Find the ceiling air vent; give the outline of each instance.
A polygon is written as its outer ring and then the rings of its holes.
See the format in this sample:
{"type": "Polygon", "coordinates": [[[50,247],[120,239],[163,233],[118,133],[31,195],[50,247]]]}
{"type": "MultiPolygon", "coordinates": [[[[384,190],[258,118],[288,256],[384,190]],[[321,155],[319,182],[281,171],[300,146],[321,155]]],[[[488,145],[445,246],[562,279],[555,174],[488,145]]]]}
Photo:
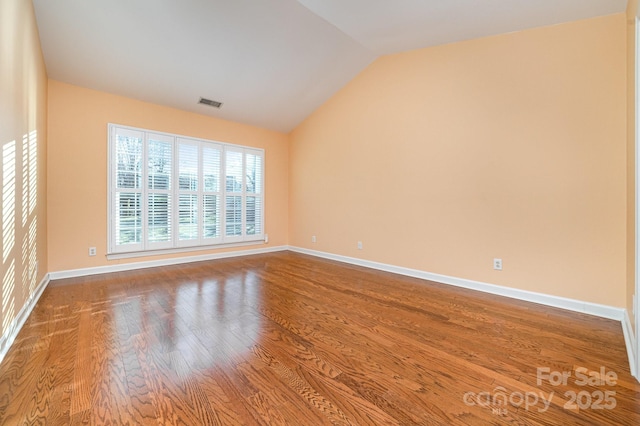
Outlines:
{"type": "Polygon", "coordinates": [[[220,102],[204,98],[201,97],[198,103],[216,108],[220,108],[222,105],[222,103],[220,102]]]}

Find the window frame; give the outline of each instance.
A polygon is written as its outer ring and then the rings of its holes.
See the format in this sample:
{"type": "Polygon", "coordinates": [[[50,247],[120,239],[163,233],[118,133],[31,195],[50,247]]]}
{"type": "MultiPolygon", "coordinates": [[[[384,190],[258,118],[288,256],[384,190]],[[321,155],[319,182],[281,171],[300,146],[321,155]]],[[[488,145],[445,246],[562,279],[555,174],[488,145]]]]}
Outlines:
{"type": "MultiPolygon", "coordinates": [[[[233,245],[255,244],[267,240],[264,229],[265,219],[265,153],[264,149],[198,138],[117,124],[108,123],[108,153],[107,166],[108,170],[107,243],[107,256],[112,258],[149,255],[172,252],[194,251],[233,245]],[[121,134],[142,135],[142,141],[140,189],[117,188],[117,137],[121,134]],[[227,196],[226,183],[227,179],[226,162],[226,152],[242,152],[242,213],[241,235],[226,235],[226,200],[227,196]],[[139,193],[142,201],[141,210],[142,228],[140,242],[128,244],[117,244],[117,231],[118,208],[117,195],[121,192],[139,193]],[[149,187],[149,140],[168,142],[172,143],[171,154],[170,191],[159,191],[149,187]],[[248,234],[246,226],[247,208],[246,202],[247,196],[255,196],[255,192],[247,193],[246,176],[246,155],[257,155],[260,159],[260,184],[256,190],[261,202],[260,216],[256,223],[260,233],[248,234]],[[149,195],[153,193],[165,193],[169,195],[168,209],[170,236],[169,241],[153,242],[149,240],[150,218],[149,195]],[[197,190],[180,190],[179,160],[179,144],[189,144],[197,147],[197,190]],[[197,196],[197,238],[189,240],[180,240],[179,208],[180,194],[188,194],[197,196]],[[219,159],[218,170],[218,191],[207,190],[205,186],[204,153],[206,148],[213,155],[211,149],[218,150],[219,159]],[[212,200],[206,196],[217,196],[218,205],[217,235],[213,237],[205,237],[205,199],[212,200]]],[[[235,196],[238,192],[229,193],[235,196]]]]}

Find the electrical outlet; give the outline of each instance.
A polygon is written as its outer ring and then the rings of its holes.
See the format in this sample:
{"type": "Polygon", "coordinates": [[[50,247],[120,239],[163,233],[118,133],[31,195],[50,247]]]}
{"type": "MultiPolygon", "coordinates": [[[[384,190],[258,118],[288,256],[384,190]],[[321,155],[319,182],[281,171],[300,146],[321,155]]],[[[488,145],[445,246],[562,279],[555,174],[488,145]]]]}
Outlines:
{"type": "Polygon", "coordinates": [[[96,247],[89,247],[89,256],[96,256],[96,247]]]}
{"type": "Polygon", "coordinates": [[[315,235],[314,234],[311,238],[311,242],[314,243],[316,243],[317,240],[315,235]]]}
{"type": "Polygon", "coordinates": [[[363,243],[360,241],[358,241],[357,244],[357,248],[358,250],[362,250],[363,248],[363,243]]]}
{"type": "Polygon", "coordinates": [[[265,233],[264,236],[264,243],[267,244],[269,240],[268,234],[265,233]]]}
{"type": "Polygon", "coordinates": [[[493,261],[493,269],[496,270],[502,270],[503,268],[503,264],[502,259],[496,258],[494,258],[493,261]]]}

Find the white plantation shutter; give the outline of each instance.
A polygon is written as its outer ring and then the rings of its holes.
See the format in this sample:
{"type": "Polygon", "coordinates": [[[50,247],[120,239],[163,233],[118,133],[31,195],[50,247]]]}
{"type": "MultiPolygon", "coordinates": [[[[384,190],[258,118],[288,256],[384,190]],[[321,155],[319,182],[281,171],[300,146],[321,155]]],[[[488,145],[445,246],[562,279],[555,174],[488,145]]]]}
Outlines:
{"type": "Polygon", "coordinates": [[[114,189],[111,196],[111,221],[114,229],[111,238],[114,245],[124,250],[133,251],[142,249],[143,243],[142,237],[143,229],[143,204],[142,200],[143,190],[142,183],[143,145],[144,133],[125,129],[111,135],[113,170],[111,177],[111,184],[114,189]]]}
{"type": "Polygon", "coordinates": [[[256,149],[183,137],[121,126],[109,125],[109,187],[109,253],[139,252],[260,240],[264,238],[264,151],[256,149]]]}
{"type": "Polygon", "coordinates": [[[178,139],[178,146],[178,241],[180,246],[198,244],[200,239],[199,228],[199,196],[200,164],[199,155],[200,147],[197,142],[183,139],[178,139]]]}
{"type": "Polygon", "coordinates": [[[207,144],[202,146],[203,189],[202,220],[202,234],[203,242],[209,244],[221,241],[222,236],[221,229],[221,189],[221,157],[222,147],[218,145],[207,144]]]}
{"type": "Polygon", "coordinates": [[[242,241],[243,217],[243,202],[244,180],[243,172],[244,166],[244,156],[242,150],[236,150],[228,149],[225,153],[225,215],[225,241],[228,242],[242,241]]]}
{"type": "Polygon", "coordinates": [[[173,174],[173,139],[167,135],[148,134],[147,139],[147,236],[147,249],[169,248],[173,246],[173,226],[172,222],[173,194],[172,180],[173,174]]]}
{"type": "Polygon", "coordinates": [[[263,238],[263,225],[262,221],[263,215],[263,190],[262,155],[261,151],[247,150],[245,156],[245,174],[246,188],[245,211],[245,227],[246,237],[263,238]]]}

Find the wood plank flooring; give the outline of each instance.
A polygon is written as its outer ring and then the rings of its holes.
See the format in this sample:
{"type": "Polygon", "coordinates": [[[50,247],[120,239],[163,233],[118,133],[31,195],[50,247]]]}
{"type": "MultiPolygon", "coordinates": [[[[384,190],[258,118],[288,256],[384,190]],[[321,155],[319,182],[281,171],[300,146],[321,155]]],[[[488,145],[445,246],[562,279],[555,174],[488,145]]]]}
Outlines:
{"type": "Polygon", "coordinates": [[[640,425],[640,383],[630,376],[621,325],[617,322],[286,252],[271,254],[56,281],[49,285],[0,367],[0,424],[193,425],[395,425],[402,424],[447,425],[506,424],[535,425],[640,425]]]}

